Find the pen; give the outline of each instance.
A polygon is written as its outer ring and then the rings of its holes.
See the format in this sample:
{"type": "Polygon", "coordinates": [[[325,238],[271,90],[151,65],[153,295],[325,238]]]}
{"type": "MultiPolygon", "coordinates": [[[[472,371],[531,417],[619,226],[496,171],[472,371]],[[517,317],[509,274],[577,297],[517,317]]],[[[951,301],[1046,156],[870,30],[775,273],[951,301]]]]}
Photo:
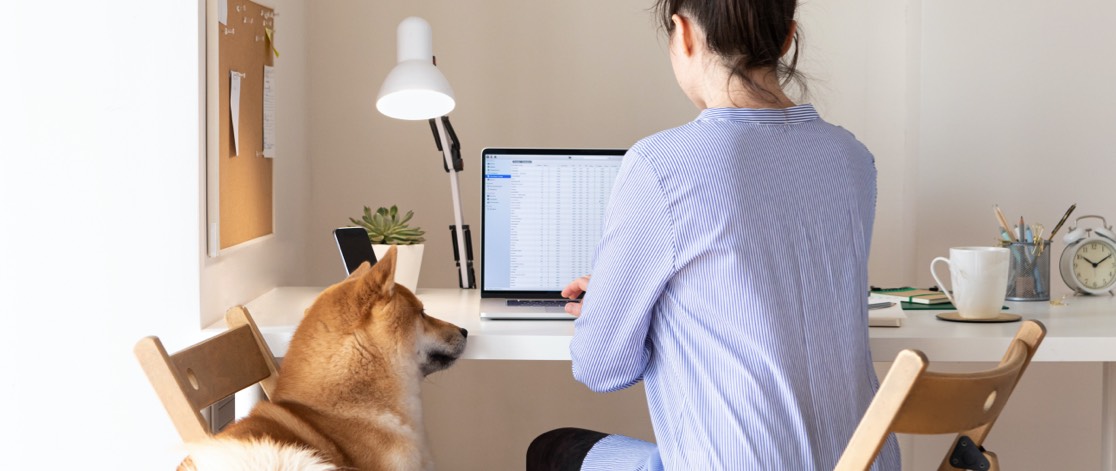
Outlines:
{"type": "Polygon", "coordinates": [[[1061,219],[1056,225],[1051,232],[1048,238],[1048,242],[1053,242],[1053,237],[1075,209],[1076,207],[1076,203],[1073,203],[1065,213],[1061,219]]]}

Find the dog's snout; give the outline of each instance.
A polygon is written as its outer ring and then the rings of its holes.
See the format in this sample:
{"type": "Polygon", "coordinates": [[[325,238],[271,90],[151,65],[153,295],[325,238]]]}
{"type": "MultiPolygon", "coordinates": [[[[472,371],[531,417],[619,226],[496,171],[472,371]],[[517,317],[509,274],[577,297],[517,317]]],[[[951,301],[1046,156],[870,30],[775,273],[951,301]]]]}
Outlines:
{"type": "Polygon", "coordinates": [[[459,328],[459,330],[463,336],[463,337],[467,337],[468,336],[468,332],[467,329],[463,328],[459,328]]]}

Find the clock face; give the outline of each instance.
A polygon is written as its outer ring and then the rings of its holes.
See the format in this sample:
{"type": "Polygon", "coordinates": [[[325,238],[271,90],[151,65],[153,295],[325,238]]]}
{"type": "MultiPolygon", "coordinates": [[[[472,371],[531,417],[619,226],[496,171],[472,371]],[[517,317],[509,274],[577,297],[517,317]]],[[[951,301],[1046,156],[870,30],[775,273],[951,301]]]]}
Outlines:
{"type": "Polygon", "coordinates": [[[1111,245],[1096,241],[1091,241],[1082,245],[1075,253],[1072,263],[1072,268],[1077,279],[1084,287],[1095,290],[1105,288],[1113,284],[1116,279],[1116,255],[1111,245]]]}

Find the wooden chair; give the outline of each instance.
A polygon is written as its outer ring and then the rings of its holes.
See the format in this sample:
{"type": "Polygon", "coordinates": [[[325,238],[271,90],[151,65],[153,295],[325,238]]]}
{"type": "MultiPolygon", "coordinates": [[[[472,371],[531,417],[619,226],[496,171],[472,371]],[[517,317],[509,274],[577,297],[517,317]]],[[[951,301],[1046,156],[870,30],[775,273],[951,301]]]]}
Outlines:
{"type": "Polygon", "coordinates": [[[957,434],[949,451],[940,465],[939,470],[971,469],[983,471],[994,471],[999,469],[996,455],[981,446],[1045,335],[1045,325],[1036,321],[1028,320],[1023,322],[1000,363],[993,369],[970,373],[942,373],[926,371],[928,360],[922,352],[915,350],[904,350],[900,352],[854,433],[835,469],[841,471],[868,470],[890,433],[921,434],[957,434]]]}
{"type": "Polygon", "coordinates": [[[258,382],[269,399],[275,390],[278,372],[274,358],[246,308],[238,306],[227,311],[226,316],[229,330],[169,356],[159,339],[153,335],[142,339],[134,347],[134,352],[184,442],[198,441],[210,436],[209,427],[200,410],[258,382]]]}

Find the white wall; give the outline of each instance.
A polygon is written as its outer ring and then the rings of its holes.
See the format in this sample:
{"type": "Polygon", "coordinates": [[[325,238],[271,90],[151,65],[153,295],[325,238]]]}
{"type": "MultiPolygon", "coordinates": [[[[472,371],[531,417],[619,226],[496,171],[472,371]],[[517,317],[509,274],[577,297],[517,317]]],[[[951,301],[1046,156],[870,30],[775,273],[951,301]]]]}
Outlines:
{"type": "Polygon", "coordinates": [[[181,348],[184,334],[196,331],[199,308],[199,189],[201,144],[199,14],[198,2],[111,1],[16,2],[5,5],[0,80],[0,316],[0,403],[4,403],[0,447],[4,469],[170,469],[177,463],[176,434],[133,357],[130,349],[143,335],[158,334],[181,348]]]}
{"type": "Polygon", "coordinates": [[[182,457],[178,436],[130,352],[142,336],[158,335],[171,352],[196,341],[200,326],[219,318],[227,307],[250,300],[273,285],[301,283],[309,196],[305,115],[306,61],[303,1],[280,0],[270,3],[282,12],[276,20],[279,79],[279,156],[275,164],[276,235],[213,259],[204,257],[204,80],[203,2],[125,2],[20,2],[6,7],[0,43],[5,44],[0,81],[0,186],[0,315],[5,320],[0,332],[0,401],[6,405],[0,443],[5,468],[172,469],[182,457]]]}

